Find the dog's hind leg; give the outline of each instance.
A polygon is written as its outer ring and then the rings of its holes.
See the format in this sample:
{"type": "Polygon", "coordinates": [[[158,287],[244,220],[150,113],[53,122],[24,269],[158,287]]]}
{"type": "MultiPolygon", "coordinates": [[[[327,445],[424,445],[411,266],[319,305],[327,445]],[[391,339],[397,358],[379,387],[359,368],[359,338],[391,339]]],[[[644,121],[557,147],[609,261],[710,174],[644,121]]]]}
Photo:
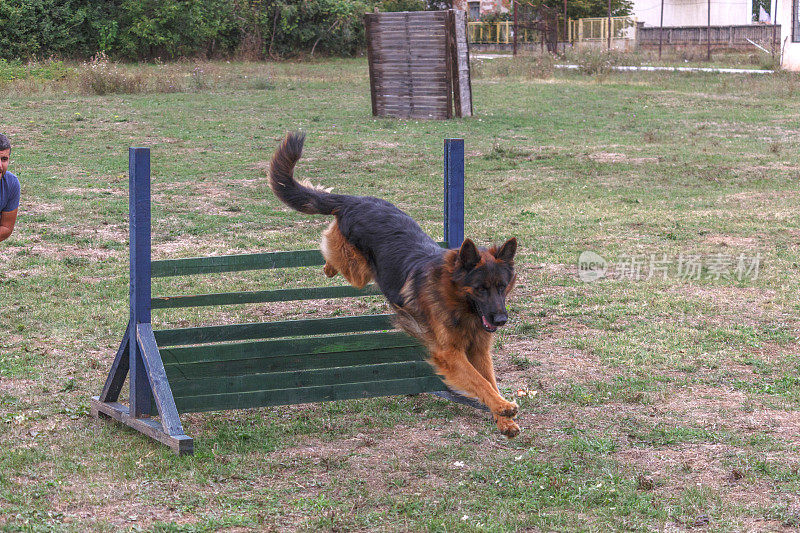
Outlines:
{"type": "Polygon", "coordinates": [[[355,288],[362,288],[373,279],[372,271],[363,255],[344,238],[335,219],[323,233],[321,245],[321,250],[326,262],[323,270],[327,277],[332,277],[340,272],[355,288]]]}

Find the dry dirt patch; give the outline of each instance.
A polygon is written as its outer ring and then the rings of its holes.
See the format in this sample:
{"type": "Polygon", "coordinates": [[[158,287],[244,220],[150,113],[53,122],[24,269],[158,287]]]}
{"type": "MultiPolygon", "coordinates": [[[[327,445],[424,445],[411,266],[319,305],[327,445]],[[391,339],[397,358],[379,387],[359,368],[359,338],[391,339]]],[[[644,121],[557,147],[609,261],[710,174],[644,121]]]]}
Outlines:
{"type": "Polygon", "coordinates": [[[601,151],[589,154],[588,158],[594,161],[602,163],[628,163],[632,164],[659,163],[659,157],[630,157],[623,153],[617,153],[601,151]]]}
{"type": "Polygon", "coordinates": [[[78,258],[102,261],[119,255],[119,252],[113,250],[98,248],[63,244],[59,245],[41,243],[30,246],[28,250],[30,255],[43,257],[51,259],[63,260],[67,258],[78,258]]]}
{"type": "Polygon", "coordinates": [[[741,204],[759,204],[757,205],[771,204],[778,200],[784,200],[797,198],[800,192],[796,191],[745,191],[728,195],[722,197],[723,201],[737,202],[741,204]]]}
{"type": "MultiPolygon", "coordinates": [[[[36,382],[32,380],[11,378],[5,377],[0,377],[0,392],[12,395],[16,397],[24,397],[29,395],[32,389],[36,384],[36,382]]],[[[13,345],[13,338],[20,337],[12,334],[12,347],[13,345]]]]}
{"type": "Polygon", "coordinates": [[[64,211],[64,206],[59,204],[40,202],[33,202],[21,206],[20,213],[21,216],[34,215],[40,215],[64,211]]]}

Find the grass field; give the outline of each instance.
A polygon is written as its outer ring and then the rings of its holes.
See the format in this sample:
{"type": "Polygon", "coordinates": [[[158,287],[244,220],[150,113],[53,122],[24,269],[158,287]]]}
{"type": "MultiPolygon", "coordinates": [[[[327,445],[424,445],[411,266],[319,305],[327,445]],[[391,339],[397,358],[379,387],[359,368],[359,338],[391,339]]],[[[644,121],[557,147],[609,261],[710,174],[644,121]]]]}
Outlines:
{"type": "MultiPolygon", "coordinates": [[[[538,81],[515,75],[516,66],[482,66],[474,80],[475,118],[438,122],[371,118],[365,59],[294,64],[209,64],[209,78],[179,91],[87,97],[72,83],[7,82],[0,94],[1,128],[13,141],[11,170],[24,182],[16,233],[0,246],[0,531],[65,531],[360,530],[423,531],[792,530],[800,526],[800,321],[797,297],[800,280],[800,82],[786,73],[759,77],[630,73],[610,74],[601,80],[571,72],[538,81]],[[152,148],[154,258],[311,248],[328,221],[291,212],[273,197],[264,179],[265,164],[286,129],[307,130],[307,149],[298,174],[346,193],[380,195],[408,211],[434,238],[441,239],[442,138],[465,138],[467,235],[484,245],[517,235],[519,281],[510,305],[511,323],[496,337],[495,358],[501,388],[509,397],[522,388],[519,438],[507,441],[484,414],[425,395],[184,416],[184,428],[195,439],[196,455],[180,458],[135,432],[88,417],[89,397],[99,393],[127,320],[127,148],[133,144],[152,148]],[[589,284],[579,278],[578,257],[589,250],[609,261],[607,277],[589,284]]],[[[328,316],[384,308],[379,298],[359,304],[312,302],[291,308],[268,304],[179,313],[154,312],[154,325],[191,325],[255,321],[281,316],[328,316]]],[[[277,274],[186,279],[154,285],[157,292],[272,288],[293,282],[277,274]]],[[[301,272],[301,283],[321,283],[321,271],[301,272]]]]}

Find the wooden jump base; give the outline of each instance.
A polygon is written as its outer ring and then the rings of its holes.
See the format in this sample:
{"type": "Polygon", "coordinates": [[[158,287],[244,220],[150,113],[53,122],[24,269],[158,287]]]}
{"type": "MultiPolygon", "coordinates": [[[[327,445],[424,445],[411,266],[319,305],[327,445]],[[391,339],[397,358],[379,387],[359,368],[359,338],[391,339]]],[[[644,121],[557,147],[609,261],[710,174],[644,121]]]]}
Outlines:
{"type": "MultiPolygon", "coordinates": [[[[166,445],[179,454],[193,454],[193,439],[185,434],[178,413],[261,407],[323,401],[430,392],[457,402],[485,409],[480,403],[449,390],[425,361],[426,351],[417,341],[393,328],[389,314],[154,330],[151,324],[151,309],[352,297],[381,294],[372,284],[361,291],[350,286],[281,289],[266,291],[151,297],[151,278],[159,277],[324,265],[320,250],[295,251],[151,261],[150,154],[147,148],[129,149],[130,264],[130,319],[101,394],[91,399],[91,415],[111,417],[166,445]],[[117,400],[128,375],[130,393],[127,407],[117,400]]],[[[463,139],[446,139],[444,157],[444,246],[460,246],[464,236],[464,148],[463,139]]]]}

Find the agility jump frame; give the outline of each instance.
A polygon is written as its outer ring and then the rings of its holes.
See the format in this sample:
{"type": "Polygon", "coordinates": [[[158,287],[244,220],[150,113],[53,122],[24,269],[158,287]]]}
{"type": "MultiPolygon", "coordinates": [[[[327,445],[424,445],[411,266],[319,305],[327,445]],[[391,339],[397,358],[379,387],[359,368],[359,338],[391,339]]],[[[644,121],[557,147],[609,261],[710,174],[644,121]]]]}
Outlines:
{"type": "MultiPolygon", "coordinates": [[[[100,395],[91,398],[91,415],[110,417],[170,447],[176,454],[193,454],[193,438],[185,434],[178,413],[247,408],[346,399],[430,392],[451,400],[484,409],[483,405],[449,390],[425,361],[426,351],[417,341],[393,328],[389,314],[154,330],[151,323],[151,309],[352,297],[381,294],[372,284],[361,291],[350,286],[283,289],[279,290],[151,297],[151,278],[160,277],[324,265],[320,250],[292,251],[151,261],[150,153],[148,148],[129,148],[130,298],[129,322],[100,395]],[[130,376],[128,406],[118,402],[126,377],[130,376]]],[[[464,139],[446,139],[444,145],[444,241],[441,246],[459,247],[464,237],[464,139]]]]}

